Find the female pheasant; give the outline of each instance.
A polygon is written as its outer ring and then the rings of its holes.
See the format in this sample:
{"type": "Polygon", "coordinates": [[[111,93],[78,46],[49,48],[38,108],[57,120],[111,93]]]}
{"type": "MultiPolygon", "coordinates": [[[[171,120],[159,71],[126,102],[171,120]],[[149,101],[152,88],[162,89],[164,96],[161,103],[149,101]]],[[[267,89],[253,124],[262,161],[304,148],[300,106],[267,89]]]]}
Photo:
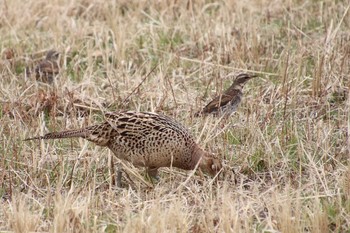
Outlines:
{"type": "Polygon", "coordinates": [[[95,143],[100,146],[106,146],[119,158],[130,162],[136,166],[146,167],[150,176],[157,177],[158,168],[171,166],[187,170],[191,170],[198,166],[204,172],[214,176],[219,172],[222,167],[221,161],[212,154],[203,150],[199,146],[186,128],[174,120],[166,116],[149,112],[138,112],[129,111],[125,112],[105,113],[106,122],[80,129],[49,133],[43,136],[28,138],[24,140],[45,139],[54,139],[80,137],[95,143]]]}

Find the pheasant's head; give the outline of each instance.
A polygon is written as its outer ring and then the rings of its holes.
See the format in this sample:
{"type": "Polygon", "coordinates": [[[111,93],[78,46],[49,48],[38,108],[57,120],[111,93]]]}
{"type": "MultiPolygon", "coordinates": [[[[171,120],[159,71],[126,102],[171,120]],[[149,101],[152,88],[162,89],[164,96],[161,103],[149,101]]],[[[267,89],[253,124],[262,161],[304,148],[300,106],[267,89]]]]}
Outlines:
{"type": "Polygon", "coordinates": [[[221,171],[222,167],[222,163],[220,159],[218,158],[213,154],[206,152],[204,152],[204,154],[201,159],[199,163],[199,168],[204,172],[214,177],[217,173],[221,171]]]}

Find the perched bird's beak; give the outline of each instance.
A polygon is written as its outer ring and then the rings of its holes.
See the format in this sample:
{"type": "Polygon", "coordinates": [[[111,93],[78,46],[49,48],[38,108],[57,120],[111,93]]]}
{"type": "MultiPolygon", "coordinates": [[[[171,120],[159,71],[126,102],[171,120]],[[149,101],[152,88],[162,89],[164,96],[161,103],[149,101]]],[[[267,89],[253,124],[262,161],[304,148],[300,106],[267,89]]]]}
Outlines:
{"type": "Polygon", "coordinates": [[[255,75],[250,75],[250,79],[253,78],[260,77],[258,75],[254,74],[255,75]]]}

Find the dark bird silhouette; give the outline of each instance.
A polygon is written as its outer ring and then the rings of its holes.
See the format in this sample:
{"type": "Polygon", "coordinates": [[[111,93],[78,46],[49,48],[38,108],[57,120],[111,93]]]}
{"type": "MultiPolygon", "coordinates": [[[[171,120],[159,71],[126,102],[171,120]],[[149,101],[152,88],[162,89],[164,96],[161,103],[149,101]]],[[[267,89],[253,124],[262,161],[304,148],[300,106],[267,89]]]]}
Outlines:
{"type": "Polygon", "coordinates": [[[34,68],[36,80],[42,82],[50,84],[52,84],[54,80],[54,77],[59,74],[59,66],[58,62],[59,58],[59,54],[58,52],[54,50],[50,50],[47,54],[45,59],[39,62],[35,69],[34,68]]]}

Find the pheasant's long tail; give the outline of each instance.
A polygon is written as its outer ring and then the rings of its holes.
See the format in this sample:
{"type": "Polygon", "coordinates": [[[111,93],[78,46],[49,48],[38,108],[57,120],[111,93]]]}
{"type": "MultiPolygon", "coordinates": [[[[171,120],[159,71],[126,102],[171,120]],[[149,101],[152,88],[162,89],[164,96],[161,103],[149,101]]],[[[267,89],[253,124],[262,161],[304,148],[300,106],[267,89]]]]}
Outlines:
{"type": "Polygon", "coordinates": [[[40,136],[28,138],[24,139],[24,141],[34,140],[51,139],[70,138],[79,137],[86,138],[87,134],[89,133],[87,129],[85,128],[83,129],[74,130],[70,130],[59,132],[54,132],[43,135],[45,136],[40,136]]]}

